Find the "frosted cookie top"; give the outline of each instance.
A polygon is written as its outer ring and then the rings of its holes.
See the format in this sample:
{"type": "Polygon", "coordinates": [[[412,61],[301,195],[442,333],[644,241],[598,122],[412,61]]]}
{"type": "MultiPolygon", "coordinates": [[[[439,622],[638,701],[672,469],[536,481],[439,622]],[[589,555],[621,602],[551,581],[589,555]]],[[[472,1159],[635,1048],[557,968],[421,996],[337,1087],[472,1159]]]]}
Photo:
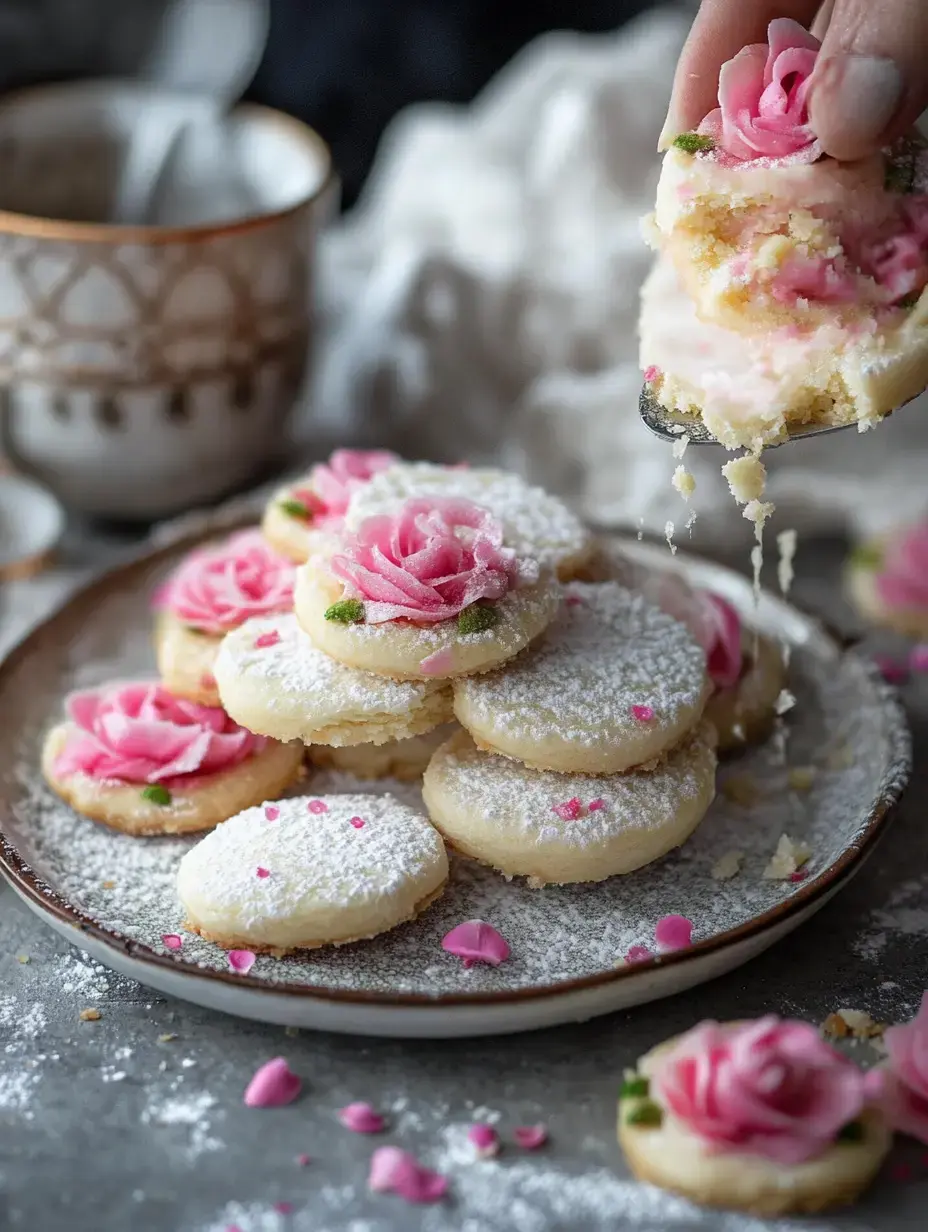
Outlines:
{"type": "Polygon", "coordinates": [[[502,524],[505,544],[514,550],[517,556],[536,560],[542,568],[556,569],[563,576],[585,560],[592,549],[591,536],[579,518],[559,500],[514,474],[495,469],[448,467],[425,462],[407,463],[403,462],[381,471],[351,497],[346,516],[346,527],[354,530],[368,517],[393,512],[407,500],[414,497],[435,496],[469,500],[489,510],[502,524]]]}
{"type": "Polygon", "coordinates": [[[687,628],[639,596],[612,582],[597,584],[574,583],[567,587],[560,613],[540,640],[522,657],[494,672],[455,681],[456,712],[461,723],[488,739],[487,731],[524,745],[542,744],[552,737],[575,746],[638,745],[647,732],[687,727],[698,718],[707,693],[705,653],[687,628]]]}
{"type": "MultiPolygon", "coordinates": [[[[448,865],[442,838],[423,815],[388,794],[347,794],[290,798],[246,810],[227,820],[182,858],[178,872],[178,891],[185,906],[226,918],[230,932],[292,922],[297,934],[302,926],[311,925],[302,941],[326,940],[312,934],[312,925],[325,923],[327,915],[378,904],[411,890],[417,902],[444,880],[448,865]]],[[[332,939],[346,939],[336,931],[332,939]]],[[[289,944],[284,933],[279,944],[289,944]]]]}

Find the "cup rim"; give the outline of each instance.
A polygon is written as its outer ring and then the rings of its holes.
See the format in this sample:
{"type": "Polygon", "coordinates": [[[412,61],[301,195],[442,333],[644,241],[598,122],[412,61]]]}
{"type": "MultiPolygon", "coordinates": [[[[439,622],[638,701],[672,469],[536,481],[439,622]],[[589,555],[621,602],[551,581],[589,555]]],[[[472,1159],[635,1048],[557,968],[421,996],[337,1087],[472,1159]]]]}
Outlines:
{"type": "MultiPolygon", "coordinates": [[[[330,146],[314,128],[289,114],[265,105],[251,102],[239,102],[229,109],[228,115],[252,115],[285,129],[322,161],[323,173],[316,188],[292,204],[277,210],[265,211],[225,221],[180,225],[167,225],[73,222],[67,220],[0,209],[0,232],[41,239],[85,243],[115,243],[151,246],[202,240],[256,229],[288,218],[323,198],[338,180],[330,146]]],[[[182,93],[131,79],[114,77],[27,86],[4,93],[0,98],[0,111],[24,99],[78,91],[90,93],[103,87],[113,89],[128,88],[138,92],[164,96],[182,93]]]]}

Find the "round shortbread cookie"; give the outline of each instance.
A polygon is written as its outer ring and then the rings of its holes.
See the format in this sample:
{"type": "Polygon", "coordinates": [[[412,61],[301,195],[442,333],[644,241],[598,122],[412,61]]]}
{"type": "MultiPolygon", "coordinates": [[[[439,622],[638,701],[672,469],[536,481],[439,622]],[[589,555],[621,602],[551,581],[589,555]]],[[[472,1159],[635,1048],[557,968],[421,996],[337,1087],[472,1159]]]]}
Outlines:
{"type": "Polygon", "coordinates": [[[331,573],[324,558],[314,557],[298,570],[295,594],[295,609],[298,620],[320,650],[348,666],[399,680],[440,680],[487,671],[519,653],[550,624],[559,606],[560,587],[551,574],[543,574],[537,582],[513,589],[494,602],[496,624],[476,632],[460,633],[456,618],[422,626],[404,619],[377,624],[347,623],[326,619],[326,612],[344,596],[344,584],[331,573]]]}
{"type": "Polygon", "coordinates": [[[373,780],[391,778],[401,782],[412,782],[421,779],[434,752],[459,729],[457,723],[445,723],[427,733],[378,745],[362,744],[338,748],[322,745],[314,745],[309,754],[314,767],[334,770],[352,775],[361,780],[373,780]]]}
{"type": "Polygon", "coordinates": [[[448,878],[448,862],[442,838],[423,815],[388,794],[288,798],[268,807],[251,808],[225,822],[185,855],[178,868],[177,892],[187,915],[188,927],[225,948],[246,948],[274,953],[368,939],[415,917],[439,896],[448,878]]]}
{"type": "Polygon", "coordinates": [[[454,714],[481,748],[506,755],[532,767],[569,773],[615,774],[649,762],[677,743],[698,722],[710,691],[704,652],[684,625],[616,583],[575,583],[566,588],[561,611],[543,638],[517,661],[487,675],[454,681],[454,714]]]}
{"type": "Polygon", "coordinates": [[[215,662],[224,637],[198,631],[185,624],[168,612],[161,612],[156,619],[154,639],[158,670],[165,687],[178,696],[207,705],[216,706],[221,704],[214,674],[215,662]]]}
{"type": "Polygon", "coordinates": [[[311,515],[299,499],[301,493],[308,485],[311,478],[307,477],[297,482],[277,489],[268,502],[263,513],[261,530],[270,545],[279,553],[296,564],[303,564],[313,553],[330,551],[336,535],[332,532],[314,527],[311,515]]]}
{"type": "MultiPolygon", "coordinates": [[[[919,641],[928,640],[928,604],[903,604],[893,605],[886,603],[880,592],[877,579],[893,536],[886,535],[858,546],[849,558],[845,571],[846,589],[857,612],[867,623],[919,641]]],[[[922,586],[928,596],[928,579],[923,576],[922,586]]]]}
{"type": "Polygon", "coordinates": [[[784,685],[785,673],[782,648],[769,639],[744,626],[742,640],[745,650],[742,675],[734,686],[714,692],[707,702],[704,715],[717,728],[719,753],[727,753],[759,742],[768,734],[775,716],[777,700],[784,685]]]}
{"type": "Polygon", "coordinates": [[[510,759],[478,750],[466,732],[459,732],[437,751],[424,774],[423,795],[432,821],[457,851],[494,867],[507,876],[524,875],[535,885],[598,881],[642,867],[683,843],[703,818],[715,795],[715,759],[712,728],[703,724],[652,771],[603,776],[565,774],[534,770],[510,759]]]}
{"type": "Polygon", "coordinates": [[[171,789],[168,804],[144,797],[145,783],[131,784],[97,779],[81,772],[58,777],[55,772],[55,762],[74,729],[70,723],[62,723],[49,732],[42,751],[42,771],[50,787],[79,813],[114,829],[136,836],[149,836],[193,833],[211,828],[255,802],[275,798],[300,778],[303,765],[303,746],[267,742],[265,747],[231,768],[199,778],[193,787],[171,789]]]}
{"type": "Polygon", "coordinates": [[[426,462],[404,462],[395,465],[375,475],[351,497],[346,518],[346,526],[353,531],[365,518],[394,511],[409,498],[428,496],[464,498],[489,510],[503,525],[505,542],[520,557],[535,559],[542,568],[554,571],[563,582],[581,573],[594,553],[594,538],[581,520],[560,500],[512,473],[492,468],[448,467],[426,462]]]}
{"type": "Polygon", "coordinates": [[[425,733],[451,719],[451,690],[439,681],[398,681],[347,667],[316,648],[293,614],[252,619],[224,639],[215,664],[215,675],[223,707],[234,720],[254,732],[281,740],[300,740],[305,744],[344,746],[364,744],[380,745],[425,733]]]}
{"type": "MultiPolygon", "coordinates": [[[[642,1096],[620,1099],[617,1136],[632,1172],[639,1179],[684,1196],[703,1205],[745,1211],[761,1217],[815,1212],[852,1203],[874,1179],[891,1146],[892,1137],[877,1110],[866,1110],[860,1119],[862,1135],[859,1141],[834,1142],[822,1155],[791,1167],[761,1156],[738,1151],[714,1151],[663,1107],[661,1124],[628,1124],[629,1117],[642,1102],[642,1096]]],[[[649,1052],[639,1062],[637,1073],[650,1081],[659,1069],[662,1057],[677,1042],[673,1038],[649,1052]]]]}

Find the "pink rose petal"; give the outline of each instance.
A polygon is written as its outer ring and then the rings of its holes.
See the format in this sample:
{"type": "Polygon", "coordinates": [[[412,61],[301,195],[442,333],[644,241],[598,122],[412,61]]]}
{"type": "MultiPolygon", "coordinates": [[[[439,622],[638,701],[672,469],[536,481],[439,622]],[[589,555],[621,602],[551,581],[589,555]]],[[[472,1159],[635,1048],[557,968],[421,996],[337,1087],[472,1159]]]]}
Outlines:
{"type": "Polygon", "coordinates": [[[320,815],[328,812],[329,810],[328,805],[323,801],[319,799],[313,799],[308,802],[308,810],[311,814],[320,815]]]}
{"type": "Polygon", "coordinates": [[[309,1154],[303,1153],[296,1157],[297,1164],[302,1167],[311,1164],[311,1157],[309,1154]]]}
{"type": "Polygon", "coordinates": [[[635,963],[645,961],[649,959],[653,956],[650,950],[643,946],[639,945],[632,945],[625,956],[626,963],[635,963]]]}
{"type": "Polygon", "coordinates": [[[440,1201],[446,1194],[448,1187],[448,1179],[422,1166],[412,1155],[396,1147],[383,1146],[373,1152],[368,1180],[369,1188],[375,1192],[394,1192],[410,1203],[425,1204],[440,1201]]]}
{"type": "Polygon", "coordinates": [[[257,878],[263,879],[268,878],[270,874],[269,870],[263,867],[259,866],[256,871],[257,878]]]}
{"type": "Polygon", "coordinates": [[[651,365],[644,370],[644,379],[646,383],[652,383],[660,378],[661,373],[659,368],[655,365],[651,365]]]}
{"type": "Polygon", "coordinates": [[[279,1201],[273,1204],[273,1209],[278,1213],[286,1215],[292,1213],[294,1208],[292,1203],[287,1201],[279,1201]]]}
{"type": "Polygon", "coordinates": [[[631,706],[631,712],[636,721],[644,723],[649,722],[654,718],[654,709],[648,705],[636,704],[631,706]]]}
{"type": "Polygon", "coordinates": [[[267,1062],[256,1071],[246,1089],[243,1102],[250,1107],[277,1107],[292,1103],[298,1096],[302,1087],[301,1079],[290,1068],[285,1058],[277,1057],[267,1062]]]}
{"type": "Polygon", "coordinates": [[[257,649],[270,648],[280,643],[281,639],[280,633],[275,629],[264,633],[260,635],[255,639],[254,646],[257,649]]]}
{"type": "Polygon", "coordinates": [[[565,598],[565,602],[567,606],[583,606],[583,601],[580,596],[573,594],[567,594],[565,598]]]}
{"type": "Polygon", "coordinates": [[[660,950],[667,951],[673,951],[690,947],[692,943],[693,922],[681,915],[672,914],[661,918],[655,928],[655,941],[660,950]]]}
{"type": "Polygon", "coordinates": [[[909,666],[912,671],[920,673],[928,672],[928,643],[924,643],[915,646],[911,651],[909,657],[909,666]]]}
{"type": "Polygon", "coordinates": [[[582,810],[582,803],[578,797],[574,797],[566,801],[553,806],[553,810],[560,819],[565,820],[575,820],[580,817],[582,810]]]}
{"type": "Polygon", "coordinates": [[[795,883],[805,880],[808,875],[808,870],[804,869],[798,869],[790,874],[788,880],[795,883]]]}
{"type": "Polygon", "coordinates": [[[357,829],[363,828],[365,824],[364,820],[357,816],[356,816],[349,819],[349,824],[353,827],[357,829]]]}
{"type": "Polygon", "coordinates": [[[471,1125],[467,1135],[468,1141],[475,1147],[478,1154],[485,1159],[496,1156],[500,1149],[499,1137],[494,1127],[481,1123],[471,1125]]]}
{"type": "Polygon", "coordinates": [[[355,1102],[340,1109],[337,1114],[339,1120],[346,1128],[356,1133],[369,1134],[382,1132],[386,1120],[369,1103],[361,1102],[355,1102]]]}
{"type": "Polygon", "coordinates": [[[526,1150],[537,1150],[546,1143],[548,1139],[547,1129],[542,1123],[532,1126],[516,1127],[513,1131],[514,1140],[520,1147],[526,1150]]]}
{"type": "Polygon", "coordinates": [[[163,934],[162,941],[166,948],[175,951],[181,949],[183,942],[181,936],[176,934],[163,934]]]}
{"type": "Polygon", "coordinates": [[[887,655],[881,654],[875,654],[874,660],[884,680],[891,684],[900,684],[906,680],[908,672],[906,664],[887,655]]]}
{"type": "Polygon", "coordinates": [[[424,658],[419,665],[421,671],[426,675],[439,675],[450,671],[454,665],[454,657],[451,648],[446,647],[424,658]]]}
{"type": "Polygon", "coordinates": [[[597,798],[591,801],[590,801],[587,807],[589,812],[600,811],[606,807],[606,801],[602,798],[597,798]]]}
{"type": "Polygon", "coordinates": [[[227,955],[230,968],[234,971],[241,974],[247,974],[253,966],[257,956],[251,950],[231,950],[227,955]]]}
{"type": "Polygon", "coordinates": [[[278,820],[280,813],[279,807],[275,806],[266,806],[264,811],[266,819],[271,822],[278,820]]]}
{"type": "Polygon", "coordinates": [[[496,967],[510,956],[510,946],[497,930],[483,921],[471,920],[458,925],[444,936],[441,943],[443,950],[463,959],[465,968],[470,968],[475,962],[482,962],[496,967]]]}

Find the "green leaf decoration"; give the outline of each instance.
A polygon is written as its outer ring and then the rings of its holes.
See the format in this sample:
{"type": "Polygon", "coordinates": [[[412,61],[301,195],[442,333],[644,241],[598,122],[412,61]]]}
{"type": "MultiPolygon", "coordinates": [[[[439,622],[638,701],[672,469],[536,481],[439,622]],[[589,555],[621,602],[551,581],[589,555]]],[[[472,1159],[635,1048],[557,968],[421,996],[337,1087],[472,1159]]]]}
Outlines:
{"type": "Polygon", "coordinates": [[[662,1124],[663,1114],[662,1109],[652,1101],[648,1100],[640,1103],[630,1109],[625,1118],[626,1125],[644,1127],[658,1127],[662,1124]]]}
{"type": "Polygon", "coordinates": [[[646,1098],[649,1094],[649,1081],[646,1077],[638,1075],[633,1075],[625,1079],[622,1084],[620,1090],[620,1098],[646,1098]]]}
{"type": "Polygon", "coordinates": [[[164,786],[157,784],[146,786],[141,792],[142,799],[161,806],[166,806],[171,804],[172,798],[171,793],[164,786]]]}
{"type": "Polygon", "coordinates": [[[279,506],[282,511],[289,516],[304,521],[312,521],[312,511],[302,502],[293,498],[289,498],[279,502],[279,506]]]}
{"type": "Polygon", "coordinates": [[[482,632],[495,626],[499,619],[499,614],[494,605],[478,602],[462,610],[459,614],[457,620],[458,631],[461,635],[465,635],[482,632]]]}
{"type": "Polygon", "coordinates": [[[712,151],[715,147],[715,141],[710,137],[693,132],[688,132],[677,135],[673,140],[672,146],[690,154],[712,151]]]}
{"type": "Polygon", "coordinates": [[[343,599],[330,606],[323,615],[326,620],[347,624],[362,623],[365,618],[364,603],[357,599],[343,599]]]}

